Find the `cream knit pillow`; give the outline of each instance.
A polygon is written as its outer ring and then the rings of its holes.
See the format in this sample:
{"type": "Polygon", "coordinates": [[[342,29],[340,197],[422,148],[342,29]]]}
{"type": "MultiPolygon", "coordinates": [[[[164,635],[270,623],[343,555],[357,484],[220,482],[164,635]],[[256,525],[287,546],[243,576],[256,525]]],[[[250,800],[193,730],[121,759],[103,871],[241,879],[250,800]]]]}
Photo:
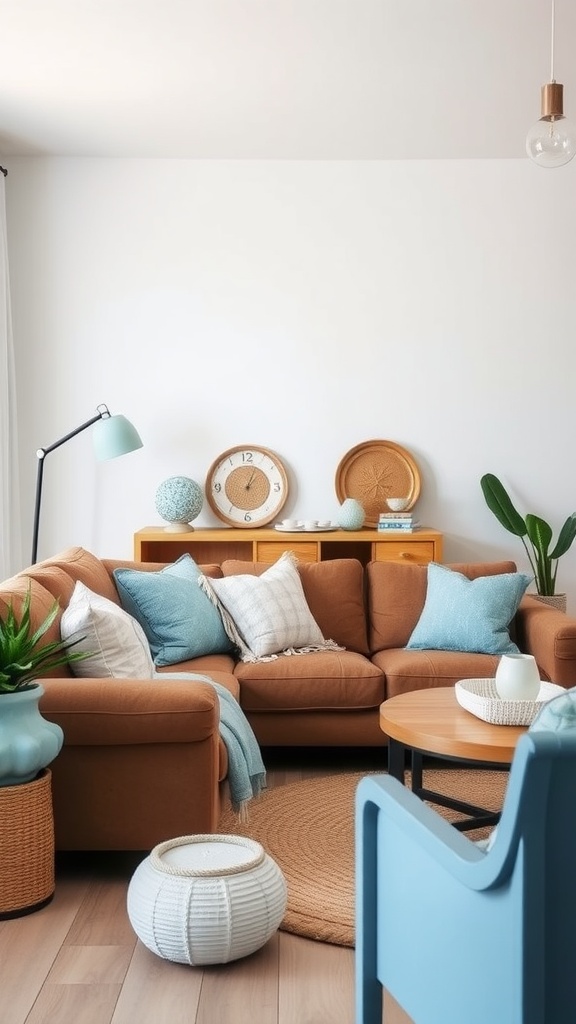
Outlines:
{"type": "Polygon", "coordinates": [[[297,654],[326,650],[343,650],[335,642],[324,638],[307,604],[293,553],[286,551],[273,565],[259,576],[248,574],[234,575],[219,579],[200,576],[198,583],[219,609],[225,630],[232,641],[239,649],[242,661],[251,662],[271,660],[281,654],[297,654]]]}

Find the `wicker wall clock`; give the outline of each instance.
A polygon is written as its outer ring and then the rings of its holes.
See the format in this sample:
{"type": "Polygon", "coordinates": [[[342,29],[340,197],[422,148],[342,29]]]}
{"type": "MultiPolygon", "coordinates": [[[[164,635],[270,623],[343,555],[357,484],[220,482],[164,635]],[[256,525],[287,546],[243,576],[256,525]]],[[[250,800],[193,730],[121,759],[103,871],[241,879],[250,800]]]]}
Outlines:
{"type": "Polygon", "coordinates": [[[219,455],[208,471],[205,489],[207,501],[217,517],[227,524],[239,528],[255,528],[265,525],[275,518],[283,507],[288,497],[288,480],[286,470],[278,455],[266,448],[260,446],[240,445],[228,449],[219,455]]]}
{"type": "Polygon", "coordinates": [[[372,440],[361,443],[350,450],[342,459],[337,468],[335,483],[337,496],[340,502],[349,496],[358,499],[362,504],[366,514],[365,525],[376,528],[380,512],[387,511],[386,497],[408,497],[407,509],[412,508],[420,494],[420,475],[418,467],[410,453],[396,443],[385,440],[372,440]]]}

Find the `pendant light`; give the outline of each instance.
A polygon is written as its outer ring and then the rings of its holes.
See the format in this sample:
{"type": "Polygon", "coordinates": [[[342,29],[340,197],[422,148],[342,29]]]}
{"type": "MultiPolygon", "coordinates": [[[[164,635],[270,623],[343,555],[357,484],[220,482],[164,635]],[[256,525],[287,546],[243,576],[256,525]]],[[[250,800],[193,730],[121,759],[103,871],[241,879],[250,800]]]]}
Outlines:
{"type": "Polygon", "coordinates": [[[541,167],[550,168],[561,166],[569,162],[576,154],[576,126],[565,117],[563,111],[563,85],[555,81],[554,76],[555,0],[552,0],[551,11],[551,67],[550,82],[542,86],[541,95],[541,118],[529,131],[526,140],[526,150],[529,157],[541,167]]]}

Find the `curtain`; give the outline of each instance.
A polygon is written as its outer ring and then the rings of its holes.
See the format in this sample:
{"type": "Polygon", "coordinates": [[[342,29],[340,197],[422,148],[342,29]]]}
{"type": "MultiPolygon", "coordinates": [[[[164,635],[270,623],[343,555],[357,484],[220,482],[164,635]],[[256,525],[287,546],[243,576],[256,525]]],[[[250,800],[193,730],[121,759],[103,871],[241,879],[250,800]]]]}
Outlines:
{"type": "Polygon", "coordinates": [[[10,298],[5,194],[6,190],[6,172],[1,168],[0,175],[0,497],[0,581],[22,569],[22,544],[20,520],[20,503],[17,446],[15,370],[10,298]]]}

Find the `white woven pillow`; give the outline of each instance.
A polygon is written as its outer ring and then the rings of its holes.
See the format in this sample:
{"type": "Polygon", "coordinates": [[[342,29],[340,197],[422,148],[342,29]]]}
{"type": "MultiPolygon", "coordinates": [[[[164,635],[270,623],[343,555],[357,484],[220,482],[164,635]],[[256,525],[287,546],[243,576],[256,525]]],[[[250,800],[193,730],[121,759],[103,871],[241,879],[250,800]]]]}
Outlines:
{"type": "Polygon", "coordinates": [[[62,614],[60,629],[62,640],[73,640],[84,637],[74,648],[75,651],[89,652],[92,656],[83,660],[72,662],[70,666],[74,675],[86,678],[122,678],[151,679],[155,671],[148,641],[142,628],[135,619],[114,602],[95,593],[78,580],[68,606],[62,614]]]}
{"type": "Polygon", "coordinates": [[[217,579],[200,576],[198,583],[219,609],[226,632],[234,644],[239,648],[242,662],[270,661],[280,654],[297,654],[326,650],[343,650],[334,641],[325,639],[307,604],[293,553],[287,551],[269,568],[260,575],[240,574],[217,579]]]}

